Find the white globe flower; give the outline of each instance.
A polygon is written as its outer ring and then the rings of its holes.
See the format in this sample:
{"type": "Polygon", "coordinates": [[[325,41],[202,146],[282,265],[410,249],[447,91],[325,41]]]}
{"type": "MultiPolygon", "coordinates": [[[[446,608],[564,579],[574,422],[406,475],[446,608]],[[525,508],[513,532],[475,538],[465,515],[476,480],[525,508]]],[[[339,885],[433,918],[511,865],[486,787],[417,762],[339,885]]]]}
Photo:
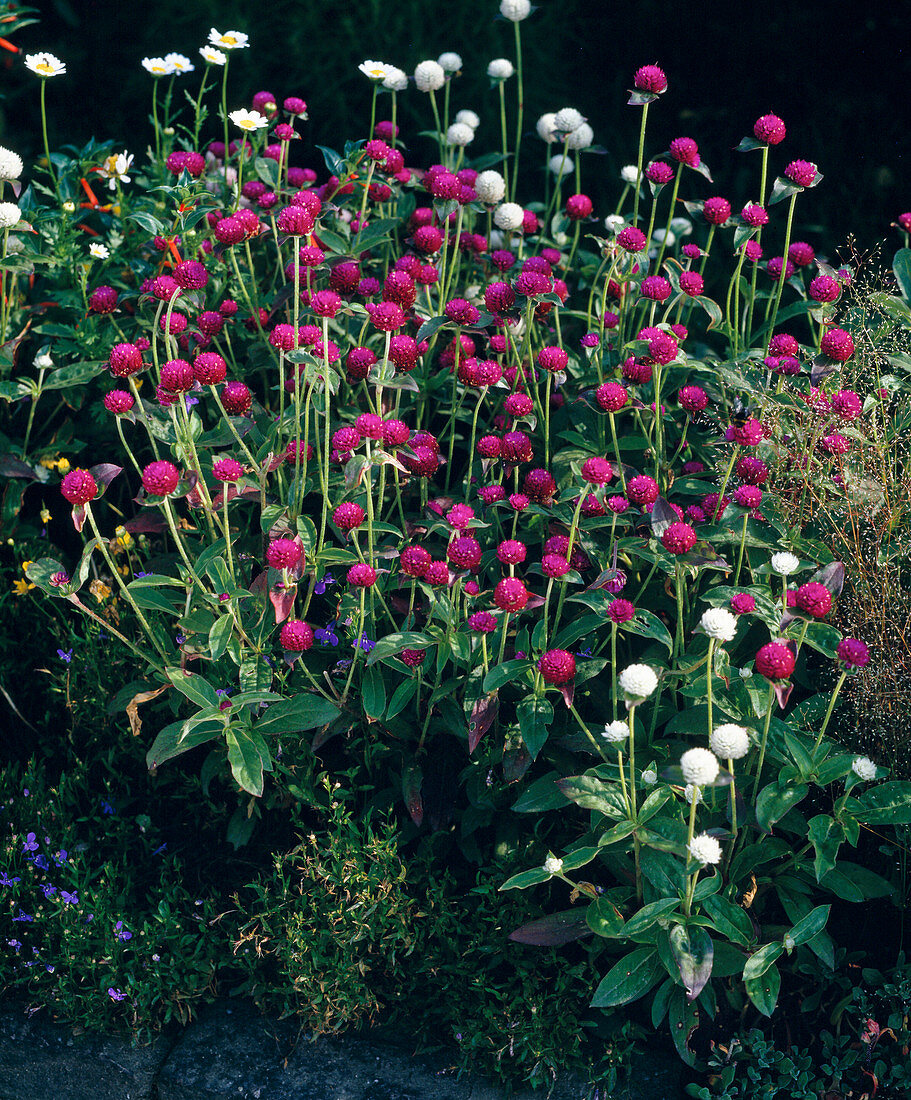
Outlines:
{"type": "Polygon", "coordinates": [[[716,864],[720,862],[722,857],[722,850],[720,844],[716,838],[707,833],[703,833],[693,837],[687,847],[689,854],[698,862],[703,865],[716,864]]]}
{"type": "Polygon", "coordinates": [[[555,120],[556,116],[554,112],[549,112],[541,115],[536,124],[536,130],[538,135],[545,143],[550,144],[554,143],[557,139],[555,133],[555,120]]]}
{"type": "Polygon", "coordinates": [[[169,64],[173,73],[181,75],[195,71],[195,67],[189,58],[179,53],[172,52],[165,55],[164,61],[169,64]]]}
{"type": "Polygon", "coordinates": [[[514,22],[518,22],[522,21],[528,17],[531,11],[531,0],[501,0],[500,7],[500,13],[506,19],[514,22]]]}
{"type": "Polygon", "coordinates": [[[697,804],[705,802],[699,787],[693,784],[687,783],[684,789],[684,798],[688,805],[692,805],[695,796],[697,804]]]}
{"type": "Polygon", "coordinates": [[[722,607],[706,609],[701,618],[700,624],[705,633],[711,638],[723,642],[727,642],[733,639],[737,630],[737,620],[734,614],[722,607]]]}
{"type": "Polygon", "coordinates": [[[358,65],[358,69],[373,82],[382,82],[387,78],[389,70],[389,66],[382,62],[368,59],[358,65]]]}
{"type": "Polygon", "coordinates": [[[21,216],[19,208],[17,204],[3,201],[0,205],[0,229],[8,229],[16,225],[19,221],[21,216]]]}
{"type": "Polygon", "coordinates": [[[699,747],[687,750],[681,757],[680,764],[685,782],[697,786],[702,786],[713,783],[717,777],[720,769],[718,759],[710,750],[699,747]]]}
{"type": "Polygon", "coordinates": [[[636,185],[638,177],[638,165],[627,165],[621,168],[620,174],[621,180],[626,184],[632,186],[636,185]]]}
{"type": "Polygon", "coordinates": [[[562,134],[566,134],[575,130],[585,122],[584,116],[577,110],[573,108],[564,108],[555,113],[555,129],[562,134]]]}
{"type": "Polygon", "coordinates": [[[548,874],[552,875],[557,874],[562,870],[563,864],[563,860],[553,856],[549,856],[544,860],[543,868],[548,874]]]}
{"type": "Polygon", "coordinates": [[[414,72],[415,84],[419,91],[428,92],[437,90],[445,85],[445,73],[442,67],[436,60],[425,60],[418,64],[414,72]]]}
{"type": "Polygon", "coordinates": [[[494,170],[485,170],[478,175],[475,181],[474,187],[480,201],[491,205],[501,201],[505,195],[506,185],[504,177],[498,172],[494,170]]]}
{"type": "Polygon", "coordinates": [[[773,554],[771,558],[771,567],[776,574],[783,576],[787,576],[795,572],[799,569],[800,563],[799,559],[792,553],[784,551],[773,554]]]}
{"type": "Polygon", "coordinates": [[[268,119],[258,111],[252,110],[239,109],[228,113],[228,117],[233,122],[241,129],[248,132],[253,132],[267,126],[268,124],[268,119]]]}
{"type": "Polygon", "coordinates": [[[682,217],[672,218],[669,224],[669,228],[674,235],[678,237],[691,235],[693,230],[693,224],[688,218],[682,217]]]}
{"type": "Polygon", "coordinates": [[[661,244],[661,243],[666,241],[668,247],[672,247],[676,240],[676,238],[673,233],[662,228],[658,228],[653,231],[652,238],[653,243],[661,244]]]}
{"type": "Polygon", "coordinates": [[[459,72],[463,66],[462,58],[457,52],[443,52],[437,59],[439,65],[443,68],[445,72],[452,73],[459,72]]]}
{"type": "Polygon", "coordinates": [[[566,145],[569,150],[580,150],[588,148],[592,145],[594,138],[592,127],[588,123],[584,122],[568,134],[566,141],[566,145]]]}
{"type": "Polygon", "coordinates": [[[549,160],[549,169],[553,175],[562,176],[572,172],[573,168],[573,163],[572,158],[567,155],[560,154],[556,154],[549,160]]]}
{"type": "Polygon", "coordinates": [[[626,223],[624,217],[619,214],[611,214],[606,216],[604,220],[605,226],[611,233],[615,235],[623,229],[626,223]]]}
{"type": "Polygon", "coordinates": [[[446,144],[461,147],[467,146],[474,138],[475,132],[472,127],[463,123],[455,122],[449,126],[446,135],[446,144]]]}
{"type": "Polygon", "coordinates": [[[230,30],[222,34],[214,28],[211,27],[208,40],[210,44],[223,50],[229,50],[246,48],[249,44],[249,39],[247,34],[234,30],[230,30]]]}
{"type": "Polygon", "coordinates": [[[9,180],[17,180],[21,177],[23,170],[23,162],[21,157],[14,152],[6,148],[0,147],[0,180],[4,181],[9,180]]]}
{"type": "Polygon", "coordinates": [[[644,784],[650,786],[656,784],[658,778],[657,771],[653,768],[646,768],[641,774],[641,779],[644,784]]]}
{"type": "Polygon", "coordinates": [[[163,58],[159,57],[147,57],[142,59],[141,63],[143,68],[153,76],[161,76],[170,75],[176,71],[172,65],[163,58]]]}
{"type": "Polygon", "coordinates": [[[478,128],[481,120],[477,113],[469,109],[462,109],[456,114],[454,122],[464,124],[470,126],[473,130],[478,128]]]}
{"type": "Polygon", "coordinates": [[[487,68],[487,74],[491,79],[498,80],[505,80],[511,77],[514,73],[514,67],[511,61],[506,58],[498,58],[491,61],[487,68]]]}
{"type": "Polygon", "coordinates": [[[47,52],[26,55],[25,60],[26,68],[40,77],[47,78],[65,74],[66,70],[65,64],[53,55],[47,52]]]}
{"type": "Polygon", "coordinates": [[[629,696],[639,699],[647,698],[654,692],[658,684],[658,677],[652,668],[644,664],[634,664],[629,666],[620,673],[618,680],[620,688],[629,696]]]}
{"type": "Polygon", "coordinates": [[[224,66],[227,62],[227,57],[225,53],[210,46],[204,46],[199,48],[200,55],[207,64],[219,66],[224,66]]]}
{"type": "Polygon", "coordinates": [[[620,720],[615,720],[605,725],[601,735],[603,739],[611,743],[618,743],[623,741],[628,737],[629,731],[628,724],[620,720]]]}
{"type": "Polygon", "coordinates": [[[746,728],[732,723],[727,723],[717,726],[710,735],[709,742],[711,750],[719,757],[732,760],[742,758],[748,752],[750,745],[749,735],[746,728]]]}
{"type": "Polygon", "coordinates": [[[387,74],[382,83],[382,87],[393,92],[399,92],[407,89],[408,85],[408,78],[406,73],[401,69],[395,66],[390,65],[386,66],[387,74]]]}
{"type": "Polygon", "coordinates": [[[493,221],[497,227],[507,232],[520,228],[524,218],[524,210],[518,203],[501,203],[494,212],[493,221]]]}
{"type": "Polygon", "coordinates": [[[34,366],[39,369],[51,369],[54,365],[54,360],[47,349],[41,351],[34,357],[33,362],[34,366]]]}
{"type": "Polygon", "coordinates": [[[852,770],[857,777],[865,782],[876,778],[876,765],[870,758],[863,756],[857,756],[852,763],[852,770]]]}

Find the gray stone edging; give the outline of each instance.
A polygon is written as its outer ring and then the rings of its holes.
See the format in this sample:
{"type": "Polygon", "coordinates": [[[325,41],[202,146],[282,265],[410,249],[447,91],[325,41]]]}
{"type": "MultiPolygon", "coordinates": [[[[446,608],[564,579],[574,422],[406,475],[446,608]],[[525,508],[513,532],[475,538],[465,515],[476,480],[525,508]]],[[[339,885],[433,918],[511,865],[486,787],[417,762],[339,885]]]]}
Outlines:
{"type": "MultiPolygon", "coordinates": [[[[293,1020],[269,1020],[245,1003],[219,1003],[203,1008],[195,1022],[142,1048],[123,1039],[94,1034],[73,1035],[71,1028],[48,1021],[40,1011],[29,1018],[22,1002],[0,1002],[0,1100],[186,1100],[505,1100],[505,1090],[475,1075],[458,1076],[446,1054],[412,1057],[401,1047],[362,1036],[320,1037],[312,1040],[301,1033],[293,1020]]],[[[615,1100],[674,1100],[681,1096],[681,1064],[663,1053],[639,1060],[630,1090],[615,1100]]],[[[556,1083],[549,1100],[585,1100],[590,1095],[583,1081],[567,1079],[556,1083]]],[[[549,1094],[542,1091],[516,1093],[514,1100],[541,1100],[549,1094]]],[[[598,1100],[613,1100],[602,1092],[598,1100]]]]}

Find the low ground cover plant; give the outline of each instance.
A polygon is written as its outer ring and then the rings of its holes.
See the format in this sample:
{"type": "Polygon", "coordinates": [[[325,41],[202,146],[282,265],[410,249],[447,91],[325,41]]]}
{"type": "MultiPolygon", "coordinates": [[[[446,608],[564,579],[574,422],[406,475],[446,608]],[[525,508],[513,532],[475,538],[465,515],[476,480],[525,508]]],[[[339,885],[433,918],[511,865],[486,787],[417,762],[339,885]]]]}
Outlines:
{"type": "MultiPolygon", "coordinates": [[[[235,896],[243,987],[327,1030],[393,1009],[423,974],[411,957],[419,941],[439,972],[462,972],[438,941],[451,884],[425,860],[458,860],[460,886],[486,867],[482,928],[512,912],[513,942],[563,949],[582,1008],[631,1011],[636,1024],[666,1031],[683,1061],[705,1069],[713,1045],[804,1003],[840,1022],[847,905],[904,906],[895,829],[911,823],[911,784],[836,738],[839,700],[887,660],[882,641],[842,630],[882,596],[863,564],[872,545],[897,592],[903,591],[901,518],[911,250],[898,251],[891,290],[860,292],[856,264],[829,262],[796,237],[797,216],[823,178],[772,113],[757,118],[736,152],[757,162],[755,190],[736,201],[712,193],[712,173],[689,135],[650,150],[648,120],[670,88],[657,64],[630,74],[639,141],[613,212],[595,212],[582,184],[598,167],[595,128],[572,106],[542,115],[526,135],[521,46],[525,0],[503,0],[499,13],[512,28],[511,56],[490,61],[491,104],[500,116],[500,148],[475,153],[476,112],[451,101],[459,55],[420,61],[412,73],[369,59],[360,68],[374,90],[367,136],[319,150],[318,167],[297,164],[309,107],[293,88],[234,105],[228,73],[250,45],[245,32],[214,30],[198,55],[143,59],[153,87],[148,157],[103,142],[51,152],[44,109],[65,77],[65,63],[46,53],[24,59],[37,81],[47,158],[28,172],[14,151],[0,153],[3,242],[2,396],[9,404],[4,519],[30,533],[25,494],[43,492],[41,515],[73,522],[57,553],[36,553],[17,582],[24,594],[81,617],[131,667],[110,706],[156,778],[177,770],[228,807],[225,839],[244,852],[280,820],[303,839],[279,849],[235,896]],[[418,160],[398,129],[398,95],[425,96],[433,163],[418,160]],[[321,992],[313,913],[346,925],[323,965],[337,977],[321,992]],[[434,889],[426,910],[405,883],[400,844],[434,889]],[[336,817],[337,784],[363,816],[343,857],[350,822],[336,817]],[[533,200],[525,194],[532,139],[548,154],[533,200]],[[550,914],[529,919],[527,889],[547,885],[550,914]],[[396,843],[366,827],[374,813],[398,819],[396,843]],[[351,890],[371,912],[362,922],[336,900],[351,890]],[[311,875],[320,904],[298,890],[299,875],[311,875]],[[331,860],[318,833],[332,820],[331,860]]],[[[150,1007],[129,975],[95,995],[154,1025],[184,1009],[150,1007]]],[[[543,1007],[519,1064],[536,1084],[548,1079],[557,1057],[531,1058],[552,1017],[543,1007]]],[[[188,1004],[212,984],[206,949],[186,979],[188,1004]]]]}

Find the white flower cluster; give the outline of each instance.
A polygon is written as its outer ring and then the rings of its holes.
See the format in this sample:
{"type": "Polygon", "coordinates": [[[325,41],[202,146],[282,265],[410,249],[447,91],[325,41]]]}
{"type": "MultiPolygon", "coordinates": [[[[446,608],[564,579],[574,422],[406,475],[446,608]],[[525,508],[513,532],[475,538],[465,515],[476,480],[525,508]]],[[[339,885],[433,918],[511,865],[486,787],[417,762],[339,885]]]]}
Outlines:
{"type": "Polygon", "coordinates": [[[658,683],[658,677],[652,668],[643,664],[634,664],[629,666],[620,673],[618,680],[619,686],[627,696],[637,699],[647,698],[656,690],[658,683]]]}
{"type": "Polygon", "coordinates": [[[514,74],[515,70],[511,60],[504,58],[498,58],[492,60],[488,65],[487,70],[487,74],[491,79],[502,81],[508,79],[514,74]]]}
{"type": "MultiPolygon", "coordinates": [[[[195,70],[195,66],[191,63],[190,59],[179,53],[170,53],[163,57],[147,57],[142,59],[142,67],[153,76],[183,75],[195,70]]],[[[219,54],[217,50],[211,52],[219,54]]],[[[221,60],[220,65],[225,63],[221,60]]]]}
{"type": "Polygon", "coordinates": [[[774,572],[782,576],[787,576],[797,571],[800,565],[799,559],[792,553],[785,551],[773,554],[771,558],[771,566],[774,572]]]}
{"type": "Polygon", "coordinates": [[[573,160],[567,155],[560,153],[550,158],[549,165],[549,169],[553,175],[562,177],[572,172],[573,168],[573,160]]]}
{"type": "Polygon", "coordinates": [[[574,131],[586,121],[584,117],[579,111],[574,108],[564,108],[556,112],[554,119],[554,126],[556,131],[561,135],[565,135],[574,131]]]}
{"type": "Polygon", "coordinates": [[[749,750],[750,741],[747,729],[736,724],[726,723],[716,727],[711,734],[709,741],[711,751],[721,758],[730,760],[743,758],[749,750]]]}
{"type": "Polygon", "coordinates": [[[852,770],[857,777],[864,781],[869,781],[875,779],[877,769],[875,764],[870,758],[863,756],[857,756],[852,763],[852,770]]]}
{"type": "Polygon", "coordinates": [[[469,125],[465,123],[456,121],[451,124],[446,132],[446,144],[459,147],[465,147],[474,139],[475,133],[474,129],[469,125]]]}
{"type": "Polygon", "coordinates": [[[690,855],[698,862],[703,865],[715,864],[719,863],[722,857],[722,850],[720,844],[716,838],[707,833],[703,833],[693,837],[687,847],[690,855]]]}
{"type": "Polygon", "coordinates": [[[538,135],[545,143],[550,144],[556,142],[555,123],[555,112],[549,112],[540,116],[536,124],[536,128],[538,135]]]}
{"type": "Polygon", "coordinates": [[[435,60],[426,60],[419,63],[415,69],[414,74],[415,85],[419,91],[426,92],[436,91],[444,86],[446,79],[444,68],[435,60]]]}
{"type": "Polygon", "coordinates": [[[480,202],[492,205],[501,201],[505,195],[506,185],[504,177],[497,171],[491,169],[480,172],[476,179],[474,187],[480,202]]]}
{"type": "Polygon", "coordinates": [[[6,230],[16,225],[19,221],[21,216],[20,209],[17,204],[9,202],[0,202],[0,230],[6,230]]]}
{"type": "Polygon", "coordinates": [[[461,56],[455,52],[444,52],[437,59],[439,65],[448,73],[457,73],[462,69],[463,65],[461,56]]]}
{"type": "Polygon", "coordinates": [[[0,181],[17,180],[21,177],[24,165],[21,157],[14,152],[6,148],[0,147],[0,181]]]}
{"type": "Polygon", "coordinates": [[[563,864],[563,860],[551,855],[546,858],[543,865],[544,871],[551,875],[557,874],[562,870],[563,864]]]}
{"type": "Polygon", "coordinates": [[[710,750],[699,747],[695,747],[684,752],[680,760],[680,764],[685,782],[699,787],[713,783],[717,777],[720,769],[718,759],[710,750]]]}
{"type": "Polygon", "coordinates": [[[500,7],[500,13],[506,19],[513,22],[520,22],[527,18],[531,12],[531,0],[501,0],[500,7]]]}
{"type": "Polygon", "coordinates": [[[524,217],[524,210],[519,204],[507,202],[499,205],[494,212],[493,221],[498,228],[507,231],[512,231],[521,227],[524,217]]]}
{"type": "Polygon", "coordinates": [[[627,723],[620,720],[615,720],[606,724],[601,735],[604,740],[610,743],[618,743],[623,741],[627,738],[629,731],[627,723]]]}
{"type": "Polygon", "coordinates": [[[457,112],[454,122],[467,125],[475,131],[479,126],[481,120],[477,113],[469,109],[462,109],[457,112]]]}
{"type": "Polygon", "coordinates": [[[737,630],[737,620],[735,615],[723,607],[708,608],[701,617],[700,624],[707,637],[718,641],[727,642],[733,639],[737,630]]]}

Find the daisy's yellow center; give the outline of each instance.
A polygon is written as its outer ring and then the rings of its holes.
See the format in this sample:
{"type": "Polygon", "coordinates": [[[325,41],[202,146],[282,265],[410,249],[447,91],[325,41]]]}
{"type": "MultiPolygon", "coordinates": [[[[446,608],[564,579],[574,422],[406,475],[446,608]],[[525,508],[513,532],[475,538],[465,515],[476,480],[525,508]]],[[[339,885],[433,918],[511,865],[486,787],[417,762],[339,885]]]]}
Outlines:
{"type": "Polygon", "coordinates": [[[38,63],[36,67],[39,72],[49,75],[53,75],[55,71],[54,66],[47,62],[42,61],[38,63]]]}
{"type": "Polygon", "coordinates": [[[231,35],[223,35],[221,41],[227,46],[233,46],[237,44],[238,40],[235,36],[231,35]]]}

